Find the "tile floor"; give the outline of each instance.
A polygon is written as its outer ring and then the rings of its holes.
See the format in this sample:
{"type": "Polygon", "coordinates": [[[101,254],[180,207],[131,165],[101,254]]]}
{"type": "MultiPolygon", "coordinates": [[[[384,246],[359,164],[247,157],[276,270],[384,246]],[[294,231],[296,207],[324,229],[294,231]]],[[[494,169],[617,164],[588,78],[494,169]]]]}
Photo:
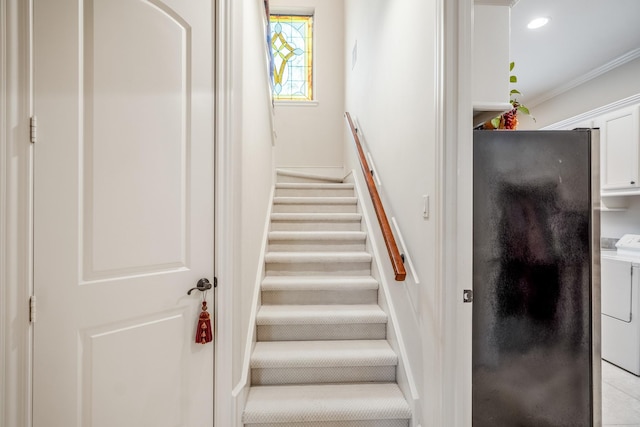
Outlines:
{"type": "Polygon", "coordinates": [[[602,391],[603,413],[603,427],[640,427],[640,378],[605,361],[602,361],[602,391]]]}

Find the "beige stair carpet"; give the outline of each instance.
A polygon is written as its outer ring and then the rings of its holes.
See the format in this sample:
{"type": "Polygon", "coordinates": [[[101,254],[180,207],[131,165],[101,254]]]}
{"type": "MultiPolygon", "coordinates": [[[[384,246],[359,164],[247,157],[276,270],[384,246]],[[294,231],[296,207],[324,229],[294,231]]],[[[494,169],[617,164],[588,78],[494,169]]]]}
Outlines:
{"type": "Polygon", "coordinates": [[[261,304],[256,319],[257,341],[251,356],[251,385],[243,415],[244,426],[252,427],[409,427],[411,416],[409,406],[396,382],[398,358],[386,339],[388,317],[378,304],[378,283],[371,275],[372,256],[366,249],[366,234],[362,225],[353,184],[292,172],[279,172],[265,262],[266,275],[261,286],[261,304]]]}

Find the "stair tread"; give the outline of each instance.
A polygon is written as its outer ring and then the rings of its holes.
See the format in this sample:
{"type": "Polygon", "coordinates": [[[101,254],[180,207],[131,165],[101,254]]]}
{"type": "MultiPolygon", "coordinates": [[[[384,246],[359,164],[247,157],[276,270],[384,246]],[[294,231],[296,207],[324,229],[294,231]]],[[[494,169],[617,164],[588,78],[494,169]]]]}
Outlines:
{"type": "Polygon", "coordinates": [[[366,240],[366,232],[360,231],[271,231],[268,236],[270,240],[349,240],[362,241],[366,240]]]}
{"type": "Polygon", "coordinates": [[[265,256],[265,262],[270,263],[308,263],[312,262],[329,263],[342,263],[365,262],[370,262],[372,258],[371,254],[367,252],[354,251],[348,252],[339,252],[335,251],[325,252],[319,252],[268,252],[265,256]]]}
{"type": "Polygon", "coordinates": [[[333,325],[338,324],[364,324],[387,323],[387,315],[378,305],[372,304],[351,304],[349,305],[265,305],[261,306],[257,314],[256,321],[257,325],[286,325],[319,324],[333,325]]]}
{"type": "Polygon", "coordinates": [[[251,368],[257,368],[340,367],[373,366],[382,366],[397,365],[397,355],[391,348],[386,340],[341,340],[339,341],[285,341],[257,342],[251,357],[251,368]]]}
{"type": "Polygon", "coordinates": [[[411,415],[410,408],[398,386],[391,383],[377,384],[301,385],[255,386],[250,388],[243,416],[243,423],[290,422],[298,422],[356,420],[401,419],[409,419],[411,415]]]}
{"type": "Polygon", "coordinates": [[[273,198],[273,204],[327,204],[331,205],[346,204],[357,204],[357,197],[351,196],[277,196],[273,198]]]}
{"type": "Polygon", "coordinates": [[[271,220],[282,221],[361,221],[362,215],[358,213],[271,213],[271,220]]]}
{"type": "Polygon", "coordinates": [[[370,276],[347,276],[343,277],[337,276],[267,276],[263,279],[261,288],[263,291],[278,290],[369,290],[378,288],[378,284],[377,280],[370,276]]]}
{"type": "Polygon", "coordinates": [[[279,189],[354,189],[354,184],[350,183],[276,183],[276,188],[279,189]]]}

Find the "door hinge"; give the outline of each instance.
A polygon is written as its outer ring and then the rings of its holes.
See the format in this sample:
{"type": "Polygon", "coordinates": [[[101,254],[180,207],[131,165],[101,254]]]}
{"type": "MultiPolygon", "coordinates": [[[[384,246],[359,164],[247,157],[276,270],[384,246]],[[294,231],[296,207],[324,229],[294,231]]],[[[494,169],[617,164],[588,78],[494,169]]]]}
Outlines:
{"type": "Polygon", "coordinates": [[[30,297],[29,304],[29,319],[30,323],[35,323],[37,319],[37,317],[36,296],[34,295],[30,297]]]}
{"type": "Polygon", "coordinates": [[[473,302],[473,290],[472,290],[467,289],[463,290],[463,303],[469,303],[473,302]]]}
{"type": "Polygon", "coordinates": [[[30,142],[32,143],[36,143],[37,141],[37,120],[36,116],[32,116],[30,119],[30,142]]]}

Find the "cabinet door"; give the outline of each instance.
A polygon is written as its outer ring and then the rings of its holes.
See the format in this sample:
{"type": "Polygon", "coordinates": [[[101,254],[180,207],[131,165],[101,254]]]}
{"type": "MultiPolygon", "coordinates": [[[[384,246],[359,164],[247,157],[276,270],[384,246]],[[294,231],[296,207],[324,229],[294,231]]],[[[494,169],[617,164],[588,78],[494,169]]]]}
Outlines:
{"type": "Polygon", "coordinates": [[[479,111],[504,111],[510,108],[509,99],[509,44],[510,22],[510,6],[475,4],[474,9],[474,36],[473,59],[473,100],[474,108],[479,111]]]}
{"type": "Polygon", "coordinates": [[[639,148],[640,138],[638,105],[602,116],[598,121],[601,131],[601,145],[602,149],[601,168],[601,182],[602,190],[627,189],[639,188],[639,148]]]}

